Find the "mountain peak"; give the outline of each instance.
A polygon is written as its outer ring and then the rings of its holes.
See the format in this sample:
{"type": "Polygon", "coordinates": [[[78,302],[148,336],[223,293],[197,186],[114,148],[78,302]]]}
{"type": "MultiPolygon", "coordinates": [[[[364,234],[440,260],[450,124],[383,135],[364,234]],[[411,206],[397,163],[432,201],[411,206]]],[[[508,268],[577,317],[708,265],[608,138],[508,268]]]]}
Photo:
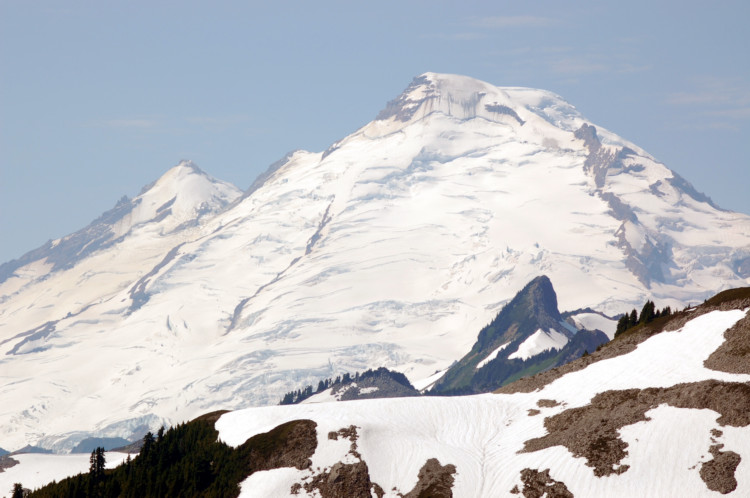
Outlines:
{"type": "Polygon", "coordinates": [[[557,306],[557,297],[550,280],[545,274],[530,281],[501,311],[494,320],[480,331],[476,342],[468,353],[450,368],[434,387],[435,392],[446,393],[489,392],[501,386],[510,379],[532,374],[556,364],[561,364],[581,355],[585,349],[593,349],[608,339],[602,332],[578,333],[563,321],[557,306]]]}
{"type": "Polygon", "coordinates": [[[518,114],[513,101],[503,89],[473,78],[457,75],[432,73],[428,72],[414,78],[401,95],[388,103],[378,115],[376,121],[392,121],[405,123],[421,119],[434,112],[438,112],[461,119],[471,119],[479,116],[492,121],[510,122],[521,126],[526,122],[518,114]]]}

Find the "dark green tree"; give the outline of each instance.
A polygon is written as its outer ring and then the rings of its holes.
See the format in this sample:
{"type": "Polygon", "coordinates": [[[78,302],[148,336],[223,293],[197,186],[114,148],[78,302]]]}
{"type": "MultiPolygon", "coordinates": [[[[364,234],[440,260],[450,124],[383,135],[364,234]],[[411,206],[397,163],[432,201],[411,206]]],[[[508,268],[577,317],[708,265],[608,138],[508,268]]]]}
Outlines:
{"type": "Polygon", "coordinates": [[[628,328],[632,327],[638,324],[638,315],[636,309],[633,309],[630,314],[628,324],[628,328]]]}
{"type": "Polygon", "coordinates": [[[96,481],[100,480],[103,475],[106,461],[105,455],[105,451],[103,447],[98,447],[92,451],[90,458],[90,465],[89,472],[92,480],[96,481]]]}
{"type": "Polygon", "coordinates": [[[640,318],[638,323],[649,323],[654,319],[655,315],[655,305],[653,301],[648,300],[644,305],[641,312],[640,318]]]}
{"type": "Polygon", "coordinates": [[[23,498],[24,494],[23,487],[21,483],[16,483],[13,485],[12,494],[12,498],[23,498]]]}
{"type": "Polygon", "coordinates": [[[616,337],[626,330],[629,326],[629,322],[630,318],[629,315],[625,314],[618,320],[617,329],[616,327],[615,337],[616,337]]]}

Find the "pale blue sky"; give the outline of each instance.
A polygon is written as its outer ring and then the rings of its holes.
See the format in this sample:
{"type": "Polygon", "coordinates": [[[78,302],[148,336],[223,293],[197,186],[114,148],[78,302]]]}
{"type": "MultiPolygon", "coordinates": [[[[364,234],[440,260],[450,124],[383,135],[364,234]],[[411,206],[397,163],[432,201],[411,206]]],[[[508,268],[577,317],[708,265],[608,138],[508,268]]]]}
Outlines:
{"type": "Polygon", "coordinates": [[[748,146],[750,142],[750,1],[640,1],[619,2],[505,1],[252,2],[0,0],[0,262],[15,258],[47,241],[85,226],[125,194],[132,196],[183,158],[192,159],[208,173],[246,189],[267,166],[295,148],[319,151],[373,119],[387,101],[397,96],[416,75],[428,71],[464,74],[502,86],[525,86],[548,89],[561,95],[592,121],[640,145],[726,208],[750,213],[748,146]]]}

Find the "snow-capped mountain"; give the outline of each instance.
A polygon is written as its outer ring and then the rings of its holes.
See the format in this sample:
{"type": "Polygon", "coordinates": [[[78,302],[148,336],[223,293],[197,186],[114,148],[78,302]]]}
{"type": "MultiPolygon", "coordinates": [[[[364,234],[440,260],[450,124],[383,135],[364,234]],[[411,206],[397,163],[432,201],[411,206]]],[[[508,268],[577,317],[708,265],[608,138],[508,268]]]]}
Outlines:
{"type": "MultiPolygon", "coordinates": [[[[591,124],[559,96],[540,90],[496,87],[464,76],[422,74],[372,122],[320,153],[296,151],[274,165],[245,192],[208,177],[187,162],[177,166],[132,201],[126,200],[82,230],[0,266],[0,447],[13,450],[29,443],[65,451],[87,436],[131,438],[160,423],[185,420],[208,409],[276,403],[284,392],[342,373],[382,366],[403,371],[415,382],[443,370],[470,350],[478,332],[531,278],[544,273],[554,281],[561,310],[589,309],[611,316],[651,300],[676,308],[750,281],[750,217],[717,208],[680,177],[633,144],[591,124]]],[[[602,317],[588,312],[579,322],[602,317]]]]}
{"type": "MultiPolygon", "coordinates": [[[[250,408],[227,413],[213,412],[168,432],[135,460],[133,466],[105,476],[103,483],[113,497],[125,488],[164,489],[169,482],[194,490],[194,479],[173,479],[196,469],[210,469],[215,458],[223,464],[202,473],[202,489],[226,491],[220,496],[263,497],[465,497],[528,496],[567,497],[653,497],[747,496],[750,491],[750,351],[750,288],[727,290],[701,305],[633,327],[592,354],[558,368],[515,382],[492,394],[448,397],[411,397],[250,408]]],[[[0,490],[18,481],[31,488],[86,470],[86,460],[75,455],[22,455],[0,475],[0,490]]],[[[67,481],[42,496],[60,496],[63,490],[76,488],[67,481]]],[[[120,463],[124,455],[111,452],[107,459],[120,463]]]]}

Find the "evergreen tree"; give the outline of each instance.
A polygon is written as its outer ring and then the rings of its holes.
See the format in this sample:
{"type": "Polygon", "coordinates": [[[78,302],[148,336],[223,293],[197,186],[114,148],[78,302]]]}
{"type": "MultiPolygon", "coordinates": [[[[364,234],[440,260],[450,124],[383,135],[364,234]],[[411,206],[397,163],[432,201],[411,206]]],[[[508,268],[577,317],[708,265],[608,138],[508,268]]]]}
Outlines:
{"type": "Polygon", "coordinates": [[[617,329],[616,327],[615,338],[627,329],[629,325],[629,319],[630,321],[629,315],[625,314],[618,320],[617,329]]]}
{"type": "Polygon", "coordinates": [[[653,301],[648,300],[644,305],[641,312],[640,318],[638,323],[647,323],[651,322],[654,318],[655,312],[655,305],[653,301]]]}
{"type": "Polygon", "coordinates": [[[104,472],[105,464],[106,460],[105,455],[105,451],[103,447],[98,447],[92,451],[90,458],[90,465],[89,472],[91,476],[92,480],[97,481],[103,476],[104,472]]]}
{"type": "Polygon", "coordinates": [[[636,309],[633,309],[630,314],[628,324],[628,328],[632,327],[638,324],[638,315],[636,309]]]}
{"type": "Polygon", "coordinates": [[[12,494],[12,498],[23,498],[24,494],[23,487],[21,483],[15,483],[13,487],[12,494]]]}
{"type": "Polygon", "coordinates": [[[140,453],[145,460],[151,452],[155,441],[153,433],[149,432],[143,437],[143,444],[140,453]]]}

